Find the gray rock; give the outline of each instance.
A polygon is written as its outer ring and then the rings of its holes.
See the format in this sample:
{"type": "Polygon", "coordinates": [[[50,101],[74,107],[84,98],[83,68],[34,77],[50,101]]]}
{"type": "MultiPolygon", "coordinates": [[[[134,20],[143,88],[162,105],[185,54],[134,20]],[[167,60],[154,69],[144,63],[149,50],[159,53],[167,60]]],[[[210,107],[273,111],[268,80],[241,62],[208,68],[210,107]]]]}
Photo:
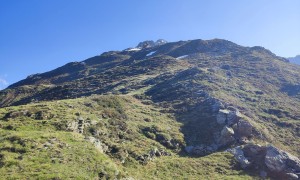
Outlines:
{"type": "Polygon", "coordinates": [[[232,153],[237,161],[238,161],[242,168],[244,169],[250,166],[251,164],[247,158],[246,158],[242,149],[240,148],[242,147],[237,146],[239,147],[236,147],[231,149],[225,150],[228,152],[232,153]]]}
{"type": "Polygon", "coordinates": [[[281,172],[288,167],[286,165],[287,154],[273,146],[268,146],[267,148],[267,152],[265,158],[265,163],[267,167],[268,167],[270,171],[279,172],[281,172]]]}
{"type": "Polygon", "coordinates": [[[292,155],[273,146],[268,146],[267,148],[267,152],[265,158],[265,163],[267,167],[268,167],[270,171],[279,172],[289,172],[287,173],[299,172],[300,170],[300,160],[296,157],[292,155]]]}
{"type": "Polygon", "coordinates": [[[253,127],[251,123],[245,120],[241,119],[237,124],[237,130],[236,132],[239,137],[247,137],[251,136],[254,128],[253,127]]]}
{"type": "Polygon", "coordinates": [[[265,147],[258,144],[249,144],[245,147],[247,147],[251,153],[252,154],[256,155],[264,151],[265,149],[265,147]]]}
{"type": "Polygon", "coordinates": [[[82,117],[78,117],[75,121],[70,122],[67,126],[67,130],[80,133],[82,134],[86,125],[87,125],[85,121],[82,117]]]}
{"type": "Polygon", "coordinates": [[[217,123],[221,125],[225,125],[227,122],[227,116],[228,116],[230,112],[229,111],[225,109],[223,109],[219,110],[219,111],[216,118],[217,119],[217,123]]]}
{"type": "Polygon", "coordinates": [[[207,103],[211,104],[211,110],[215,113],[219,111],[220,109],[224,109],[224,104],[217,99],[215,98],[210,97],[208,93],[207,97],[206,102],[207,100],[207,103]]]}
{"type": "Polygon", "coordinates": [[[242,119],[242,114],[238,111],[240,110],[234,109],[232,111],[231,110],[227,116],[227,125],[231,126],[236,123],[241,119],[242,119]]]}
{"type": "Polygon", "coordinates": [[[155,46],[155,42],[151,40],[147,40],[149,41],[144,41],[139,43],[137,46],[137,48],[142,48],[140,49],[144,48],[148,48],[153,47],[155,46]]]}
{"type": "Polygon", "coordinates": [[[220,137],[218,141],[219,146],[222,146],[229,145],[229,144],[234,142],[235,140],[234,136],[233,138],[234,132],[235,131],[231,128],[226,126],[225,125],[221,132],[220,137]]]}
{"type": "Polygon", "coordinates": [[[78,128],[78,123],[75,121],[70,122],[67,126],[67,129],[71,131],[76,131],[78,128]]]}
{"type": "Polygon", "coordinates": [[[101,143],[102,142],[98,139],[94,137],[90,136],[85,138],[87,139],[86,140],[92,143],[96,148],[97,149],[101,152],[103,153],[107,151],[108,149],[108,148],[105,144],[101,143]]]}
{"type": "Polygon", "coordinates": [[[155,46],[163,45],[164,44],[169,43],[165,40],[163,39],[159,39],[155,42],[155,46]]]}
{"type": "Polygon", "coordinates": [[[286,164],[289,168],[291,168],[295,170],[295,171],[300,172],[300,160],[296,157],[288,153],[286,153],[288,158],[287,157],[286,164]]]}

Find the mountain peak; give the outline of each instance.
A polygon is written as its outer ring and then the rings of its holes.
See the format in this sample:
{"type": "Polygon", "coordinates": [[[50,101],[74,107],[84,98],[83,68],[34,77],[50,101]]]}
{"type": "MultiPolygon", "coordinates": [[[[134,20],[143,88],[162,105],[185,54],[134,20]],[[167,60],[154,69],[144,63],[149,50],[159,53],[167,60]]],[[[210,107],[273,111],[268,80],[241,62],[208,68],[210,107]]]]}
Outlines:
{"type": "Polygon", "coordinates": [[[291,63],[298,64],[300,65],[300,55],[296,55],[295,57],[291,57],[287,58],[291,63]]]}
{"type": "Polygon", "coordinates": [[[144,48],[148,48],[156,46],[162,45],[167,43],[167,41],[163,39],[158,39],[157,41],[149,40],[144,41],[139,43],[136,47],[137,48],[142,48],[140,49],[144,48]]]}

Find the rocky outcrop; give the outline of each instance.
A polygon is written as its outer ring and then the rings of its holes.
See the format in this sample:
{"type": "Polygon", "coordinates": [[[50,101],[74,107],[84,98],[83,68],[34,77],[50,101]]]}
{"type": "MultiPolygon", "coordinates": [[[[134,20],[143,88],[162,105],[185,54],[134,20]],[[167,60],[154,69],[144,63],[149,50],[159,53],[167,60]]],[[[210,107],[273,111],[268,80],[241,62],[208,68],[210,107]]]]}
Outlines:
{"type": "Polygon", "coordinates": [[[190,155],[203,156],[210,154],[218,150],[228,147],[232,145],[240,145],[249,142],[255,135],[254,133],[256,132],[254,126],[249,122],[248,117],[244,115],[236,108],[227,104],[227,103],[222,102],[216,98],[211,97],[208,93],[205,94],[206,99],[205,104],[208,104],[210,108],[212,116],[216,121],[216,126],[214,134],[212,138],[213,143],[209,144],[205,144],[191,145],[185,147],[185,151],[190,155]]]}
{"type": "Polygon", "coordinates": [[[162,45],[167,43],[167,41],[162,39],[159,39],[155,42],[151,40],[145,41],[139,43],[136,48],[140,48],[140,49],[153,47],[156,46],[162,45]]]}
{"type": "Polygon", "coordinates": [[[71,131],[80,133],[82,134],[84,130],[85,125],[85,121],[82,117],[78,117],[76,120],[69,123],[67,129],[71,131]]]}
{"type": "Polygon", "coordinates": [[[88,137],[85,138],[85,139],[93,144],[96,148],[98,150],[103,153],[107,152],[108,150],[108,146],[107,146],[98,139],[94,137],[90,136],[88,137]]]}
{"type": "Polygon", "coordinates": [[[235,142],[241,144],[245,143],[250,139],[253,137],[254,127],[247,119],[246,116],[242,115],[239,111],[239,110],[233,107],[227,107],[229,108],[219,109],[219,110],[216,115],[216,120],[219,125],[223,127],[219,137],[217,137],[216,141],[220,148],[221,147],[227,146],[234,143],[235,142]]]}
{"type": "Polygon", "coordinates": [[[267,175],[271,177],[276,176],[276,178],[285,179],[299,179],[300,169],[300,160],[296,157],[292,155],[287,152],[273,146],[274,145],[265,146],[261,146],[257,144],[248,144],[236,147],[225,151],[232,153],[237,161],[238,161],[243,169],[250,168],[260,170],[261,174],[267,175]]]}
{"type": "Polygon", "coordinates": [[[72,121],[67,124],[67,130],[75,132],[82,134],[84,131],[85,127],[86,127],[97,124],[97,121],[93,120],[86,120],[82,117],[80,116],[79,115],[75,121],[72,121]]]}
{"type": "Polygon", "coordinates": [[[138,157],[137,158],[138,161],[143,164],[147,164],[148,162],[153,160],[157,157],[165,156],[169,156],[172,155],[163,149],[153,148],[155,149],[150,150],[149,153],[142,155],[138,157]]]}
{"type": "Polygon", "coordinates": [[[235,147],[237,148],[233,148],[226,151],[229,152],[233,154],[235,158],[240,164],[243,169],[247,168],[251,163],[249,161],[245,156],[243,150],[242,151],[241,147],[235,147]]]}
{"type": "Polygon", "coordinates": [[[218,144],[219,146],[223,146],[228,145],[234,142],[235,142],[234,134],[234,130],[230,127],[226,126],[225,125],[221,132],[220,136],[218,140],[218,144]]]}
{"type": "Polygon", "coordinates": [[[292,155],[273,146],[268,146],[267,148],[267,152],[265,158],[265,163],[266,165],[271,171],[276,172],[282,172],[284,171],[288,173],[293,173],[297,172],[300,173],[300,160],[296,157],[292,155]]]}

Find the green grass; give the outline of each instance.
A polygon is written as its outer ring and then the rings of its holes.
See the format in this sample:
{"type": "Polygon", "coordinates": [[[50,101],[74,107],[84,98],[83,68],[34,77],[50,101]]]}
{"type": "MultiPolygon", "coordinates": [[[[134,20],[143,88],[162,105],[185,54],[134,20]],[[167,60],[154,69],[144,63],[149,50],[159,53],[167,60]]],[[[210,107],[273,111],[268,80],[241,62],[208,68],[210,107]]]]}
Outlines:
{"type": "Polygon", "coordinates": [[[20,106],[14,106],[0,109],[0,172],[3,176],[0,179],[79,179],[112,178],[132,177],[138,179],[182,179],[186,177],[190,179],[205,178],[210,177],[214,179],[233,178],[251,178],[235,168],[235,162],[232,156],[226,153],[216,154],[201,158],[180,157],[180,146],[174,149],[168,146],[160,139],[177,141],[181,146],[185,144],[184,136],[181,131],[182,124],[176,121],[173,115],[166,113],[162,113],[160,108],[144,104],[131,96],[118,96],[92,96],[88,98],[83,98],[39,103],[20,106]],[[86,120],[94,121],[97,123],[85,128],[83,134],[67,130],[67,124],[76,120],[79,116],[86,120]],[[169,153],[169,156],[156,157],[147,163],[142,163],[138,157],[148,154],[152,149],[158,149],[169,153]],[[103,154],[99,151],[89,142],[85,140],[85,136],[93,136],[98,139],[108,147],[108,151],[103,154]],[[154,137],[146,135],[143,129],[155,129],[154,137]],[[7,118],[13,113],[17,113],[15,117],[7,118]],[[43,114],[42,118],[38,116],[39,112],[43,114]],[[17,112],[28,112],[23,114],[17,112]],[[96,130],[99,133],[93,134],[96,130]]]}
{"type": "Polygon", "coordinates": [[[135,177],[138,179],[251,179],[256,178],[242,171],[235,170],[236,163],[233,159],[231,154],[223,153],[217,153],[204,157],[200,158],[178,157],[163,157],[155,160],[151,162],[144,166],[134,166],[134,168],[130,167],[128,171],[135,177]]]}

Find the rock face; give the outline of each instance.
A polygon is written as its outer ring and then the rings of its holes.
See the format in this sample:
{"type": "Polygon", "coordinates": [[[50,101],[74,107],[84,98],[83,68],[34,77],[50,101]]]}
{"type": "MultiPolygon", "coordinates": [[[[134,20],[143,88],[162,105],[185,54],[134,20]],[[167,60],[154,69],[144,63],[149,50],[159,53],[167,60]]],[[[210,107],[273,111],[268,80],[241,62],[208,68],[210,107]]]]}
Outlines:
{"type": "Polygon", "coordinates": [[[204,96],[207,98],[206,103],[209,104],[212,115],[215,119],[216,123],[219,128],[215,128],[216,131],[212,137],[214,142],[211,144],[205,144],[191,145],[186,147],[185,150],[188,153],[192,155],[203,156],[214,152],[221,148],[228,147],[234,144],[242,144],[246,143],[253,137],[254,127],[248,120],[249,118],[242,114],[237,108],[227,105],[227,103],[222,102],[215,98],[211,97],[207,94],[204,96]]]}
{"type": "Polygon", "coordinates": [[[155,46],[155,42],[151,40],[152,41],[144,41],[139,43],[136,48],[142,48],[140,49],[145,48],[149,48],[155,46]]]}
{"type": "Polygon", "coordinates": [[[292,155],[273,146],[268,146],[267,149],[267,151],[265,159],[265,163],[266,165],[271,171],[278,172],[286,171],[290,173],[296,172],[300,172],[300,160],[296,157],[292,155]]]}
{"type": "Polygon", "coordinates": [[[299,179],[298,175],[300,172],[300,160],[296,157],[290,154],[271,145],[267,146],[262,146],[255,144],[246,144],[248,145],[239,146],[225,151],[232,153],[237,161],[239,162],[242,168],[246,168],[251,167],[256,169],[260,169],[265,172],[263,175],[268,174],[272,177],[273,174],[276,178],[285,179],[299,179]],[[264,171],[267,170],[267,172],[264,171]]]}
{"type": "Polygon", "coordinates": [[[136,48],[140,48],[140,49],[153,47],[156,46],[162,45],[167,43],[167,41],[162,39],[159,39],[155,42],[151,40],[145,41],[139,43],[136,48]]]}

